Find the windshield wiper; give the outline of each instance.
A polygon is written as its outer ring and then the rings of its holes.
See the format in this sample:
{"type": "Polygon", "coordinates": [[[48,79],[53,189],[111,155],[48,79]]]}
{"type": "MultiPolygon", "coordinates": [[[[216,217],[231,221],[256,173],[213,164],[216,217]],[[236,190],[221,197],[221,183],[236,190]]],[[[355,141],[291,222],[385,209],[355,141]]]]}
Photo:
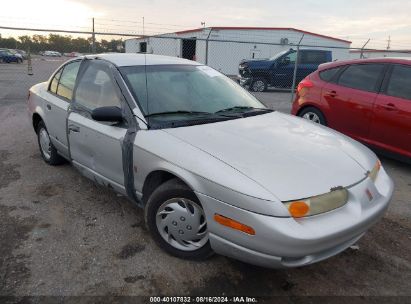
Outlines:
{"type": "Polygon", "coordinates": [[[267,111],[271,112],[273,110],[266,108],[256,108],[249,106],[236,106],[232,107],[220,110],[214,113],[216,114],[225,112],[229,112],[237,110],[242,110],[259,111],[267,111]]]}
{"type": "Polygon", "coordinates": [[[254,109],[253,107],[247,106],[234,106],[232,107],[226,108],[218,111],[214,113],[216,113],[229,112],[235,110],[243,110],[254,109]]]}
{"type": "Polygon", "coordinates": [[[182,114],[199,115],[205,114],[209,115],[214,113],[207,112],[195,111],[190,111],[180,110],[178,111],[158,112],[145,115],[145,117],[159,116],[164,115],[175,115],[182,114]]]}

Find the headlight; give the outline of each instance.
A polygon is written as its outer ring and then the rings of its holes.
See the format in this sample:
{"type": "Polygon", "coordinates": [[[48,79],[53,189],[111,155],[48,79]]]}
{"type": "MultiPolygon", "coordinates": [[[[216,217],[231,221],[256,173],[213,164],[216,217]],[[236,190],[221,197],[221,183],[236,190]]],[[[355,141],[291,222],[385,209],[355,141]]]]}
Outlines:
{"type": "Polygon", "coordinates": [[[369,172],[368,176],[375,182],[378,175],[379,171],[381,168],[381,164],[380,160],[377,160],[377,162],[371,172],[369,172]]]}
{"type": "Polygon", "coordinates": [[[315,196],[305,199],[296,201],[286,202],[285,205],[288,209],[292,217],[297,218],[314,215],[322,213],[333,210],[346,204],[348,200],[348,191],[344,188],[338,189],[322,195],[315,196]]]}

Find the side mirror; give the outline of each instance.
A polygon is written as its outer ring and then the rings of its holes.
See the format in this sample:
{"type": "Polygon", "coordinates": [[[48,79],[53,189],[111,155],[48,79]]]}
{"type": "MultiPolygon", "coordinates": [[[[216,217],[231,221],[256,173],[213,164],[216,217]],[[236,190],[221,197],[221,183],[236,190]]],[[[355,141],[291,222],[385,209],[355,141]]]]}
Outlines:
{"type": "Polygon", "coordinates": [[[283,57],[281,60],[281,65],[285,66],[290,64],[290,58],[288,57],[283,57]]]}
{"type": "Polygon", "coordinates": [[[119,123],[123,121],[123,117],[121,109],[118,107],[112,106],[109,106],[105,107],[100,107],[93,110],[91,114],[92,119],[97,120],[95,121],[114,122],[119,123]]]}

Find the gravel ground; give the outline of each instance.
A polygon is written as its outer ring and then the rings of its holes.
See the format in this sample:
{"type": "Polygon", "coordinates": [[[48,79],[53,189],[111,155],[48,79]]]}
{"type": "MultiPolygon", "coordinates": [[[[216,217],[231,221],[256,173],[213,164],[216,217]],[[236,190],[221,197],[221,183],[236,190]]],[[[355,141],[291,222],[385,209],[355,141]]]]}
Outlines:
{"type": "MultiPolygon", "coordinates": [[[[272,270],[255,267],[220,256],[216,256],[204,262],[194,262],[177,259],[166,254],[154,244],[144,226],[142,210],[137,209],[123,197],[97,185],[83,177],[69,164],[56,167],[47,166],[41,159],[34,133],[27,117],[25,102],[28,87],[32,84],[47,79],[51,72],[62,61],[34,60],[34,77],[25,75],[26,65],[0,65],[0,295],[30,296],[41,295],[68,296],[79,295],[206,295],[290,296],[311,295],[410,296],[411,268],[411,165],[382,157],[383,164],[396,185],[394,197],[386,215],[358,242],[359,249],[349,249],[335,257],[314,265],[290,270],[272,270]]],[[[289,93],[273,91],[256,95],[271,107],[285,112],[289,111],[289,93]]]]}

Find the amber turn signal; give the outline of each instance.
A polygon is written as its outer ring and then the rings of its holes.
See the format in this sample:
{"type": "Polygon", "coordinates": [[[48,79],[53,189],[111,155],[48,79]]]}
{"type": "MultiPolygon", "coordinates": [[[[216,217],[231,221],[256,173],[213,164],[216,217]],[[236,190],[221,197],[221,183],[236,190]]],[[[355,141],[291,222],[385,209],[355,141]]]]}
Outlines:
{"type": "Polygon", "coordinates": [[[303,201],[295,201],[297,202],[293,202],[288,206],[290,214],[294,217],[296,218],[305,216],[309,212],[310,208],[308,204],[303,201]]]}
{"type": "Polygon", "coordinates": [[[214,216],[214,220],[220,224],[224,226],[229,227],[233,229],[238,230],[250,235],[255,235],[255,230],[251,227],[234,220],[218,214],[215,214],[214,216]]]}
{"type": "Polygon", "coordinates": [[[369,172],[369,177],[375,182],[377,178],[379,172],[381,168],[381,164],[380,160],[377,160],[377,161],[374,167],[370,173],[369,172]]]}

